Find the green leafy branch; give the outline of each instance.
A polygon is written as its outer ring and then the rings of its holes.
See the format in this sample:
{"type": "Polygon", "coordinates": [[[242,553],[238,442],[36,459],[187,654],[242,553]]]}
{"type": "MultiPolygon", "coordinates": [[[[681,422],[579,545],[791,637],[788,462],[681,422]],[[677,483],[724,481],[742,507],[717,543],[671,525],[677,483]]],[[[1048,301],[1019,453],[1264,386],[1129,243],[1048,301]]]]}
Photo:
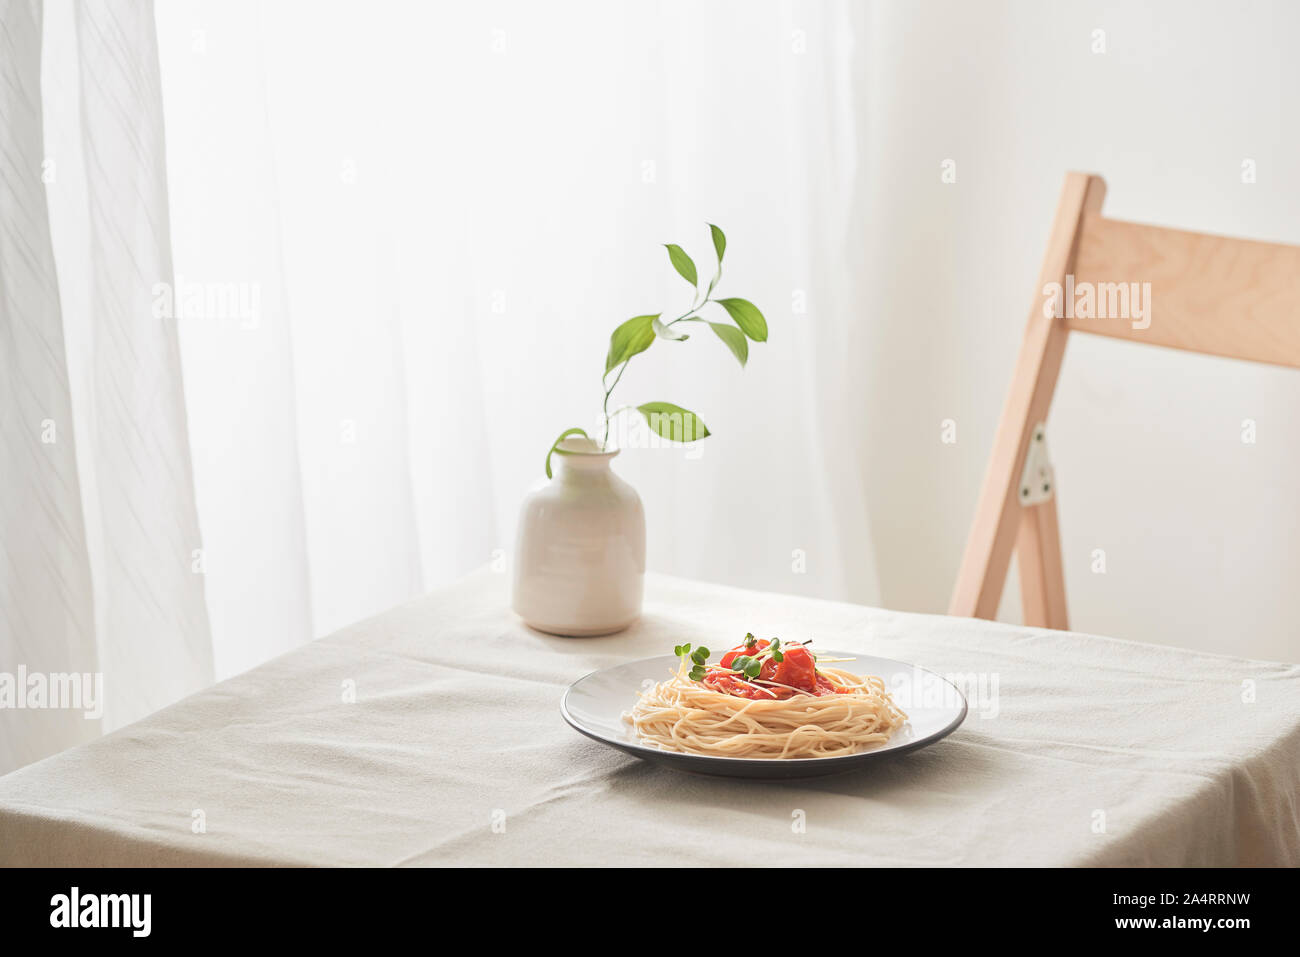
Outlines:
{"type": "MultiPolygon", "coordinates": [[[[744,367],[748,360],[749,342],[766,342],[768,335],[767,323],[761,311],[751,301],[738,297],[714,298],[713,293],[720,280],[727,241],[724,232],[716,225],[708,224],[716,257],[716,269],[707,286],[702,289],[696,263],[678,244],[666,244],[670,262],[676,272],[693,287],[691,307],[666,323],[660,313],[636,316],[620,324],[611,335],[602,378],[603,399],[602,406],[603,432],[600,443],[602,452],[608,446],[610,421],[621,412],[635,410],[641,413],[652,430],[669,441],[690,441],[707,437],[711,434],[698,415],[673,403],[654,401],[635,406],[622,406],[610,412],[611,397],[634,357],[648,350],[656,341],[683,342],[691,338],[681,324],[698,323],[706,325],[744,367]],[[709,304],[720,306],[730,321],[710,321],[697,313],[709,304]]],[[[550,456],[563,439],[583,430],[569,429],[554,442],[547,457],[547,475],[550,476],[550,456]]]]}

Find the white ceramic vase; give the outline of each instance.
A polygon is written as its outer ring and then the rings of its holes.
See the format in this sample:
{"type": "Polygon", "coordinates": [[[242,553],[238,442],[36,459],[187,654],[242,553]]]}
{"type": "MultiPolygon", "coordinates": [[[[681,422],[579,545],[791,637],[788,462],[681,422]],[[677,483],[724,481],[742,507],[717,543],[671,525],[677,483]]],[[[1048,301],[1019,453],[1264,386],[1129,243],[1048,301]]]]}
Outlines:
{"type": "Polygon", "coordinates": [[[545,632],[566,636],[596,636],[620,631],[636,621],[641,611],[645,565],[645,526],[643,505],[635,489],[612,472],[611,461],[619,451],[601,452],[594,440],[570,437],[558,445],[553,460],[558,467],[552,480],[528,493],[521,508],[514,560],[513,609],[528,625],[545,632]]]}

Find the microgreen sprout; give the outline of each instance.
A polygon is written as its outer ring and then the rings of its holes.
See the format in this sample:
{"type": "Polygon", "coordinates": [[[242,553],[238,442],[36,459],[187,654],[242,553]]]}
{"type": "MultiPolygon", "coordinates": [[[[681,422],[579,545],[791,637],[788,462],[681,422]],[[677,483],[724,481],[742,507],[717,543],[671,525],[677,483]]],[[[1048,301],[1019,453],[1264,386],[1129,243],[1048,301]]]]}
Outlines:
{"type": "Polygon", "coordinates": [[[744,674],[748,678],[757,678],[761,672],[762,666],[762,662],[758,657],[743,655],[733,659],[730,666],[731,670],[744,674]]]}
{"type": "Polygon", "coordinates": [[[734,672],[741,674],[750,679],[755,679],[760,676],[764,664],[769,658],[780,664],[784,659],[784,655],[780,650],[780,639],[773,639],[765,649],[757,650],[758,641],[751,632],[745,638],[744,647],[750,654],[739,655],[731,660],[730,669],[734,672]]]}
{"type": "MultiPolygon", "coordinates": [[[[758,646],[758,640],[751,632],[745,636],[742,646],[747,653],[734,656],[727,667],[730,672],[749,680],[760,679],[765,663],[770,660],[778,664],[784,662],[786,655],[779,638],[773,638],[762,650],[758,646]]],[[[674,653],[680,658],[689,660],[690,667],[688,673],[691,680],[702,681],[708,672],[707,665],[711,652],[705,647],[694,648],[690,643],[674,646],[674,653]]],[[[812,642],[806,641],[792,643],[794,647],[801,648],[812,642]]],[[[811,655],[816,662],[817,656],[811,655]]]]}
{"type": "Polygon", "coordinates": [[[706,672],[704,667],[711,653],[706,647],[701,646],[692,651],[692,646],[688,643],[680,646],[675,646],[674,651],[679,658],[688,658],[693,663],[688,676],[693,680],[698,681],[702,680],[706,672]]]}

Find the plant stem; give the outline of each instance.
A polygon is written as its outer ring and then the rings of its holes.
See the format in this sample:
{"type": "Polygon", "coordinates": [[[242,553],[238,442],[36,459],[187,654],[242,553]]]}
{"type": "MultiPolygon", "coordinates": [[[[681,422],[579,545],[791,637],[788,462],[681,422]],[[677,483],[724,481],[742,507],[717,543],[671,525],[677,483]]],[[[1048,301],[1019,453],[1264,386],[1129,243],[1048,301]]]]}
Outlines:
{"type": "Polygon", "coordinates": [[[601,452],[606,451],[607,442],[609,433],[609,425],[610,417],[608,411],[608,401],[613,390],[618,384],[630,361],[630,359],[623,363],[612,385],[607,388],[605,392],[602,407],[603,427],[603,431],[601,443],[601,452]]]}
{"type": "MultiPolygon", "coordinates": [[[[637,408],[632,405],[624,405],[617,408],[605,416],[605,436],[608,437],[609,427],[609,423],[621,413],[629,411],[633,411],[637,408]]],[[[602,441],[601,451],[606,451],[605,442],[602,441]]]]}
{"type": "MultiPolygon", "coordinates": [[[[613,382],[605,391],[602,406],[603,430],[600,448],[602,452],[606,450],[609,433],[609,423],[611,416],[608,412],[608,403],[612,392],[621,379],[631,359],[629,358],[619,368],[618,374],[613,382]]],[[[694,305],[680,316],[665,325],[672,326],[690,317],[704,305],[711,301],[710,297],[711,289],[702,301],[694,305]]],[[[615,410],[615,414],[632,406],[626,406],[615,410]]],[[[609,374],[602,377],[602,385],[609,374]]]]}

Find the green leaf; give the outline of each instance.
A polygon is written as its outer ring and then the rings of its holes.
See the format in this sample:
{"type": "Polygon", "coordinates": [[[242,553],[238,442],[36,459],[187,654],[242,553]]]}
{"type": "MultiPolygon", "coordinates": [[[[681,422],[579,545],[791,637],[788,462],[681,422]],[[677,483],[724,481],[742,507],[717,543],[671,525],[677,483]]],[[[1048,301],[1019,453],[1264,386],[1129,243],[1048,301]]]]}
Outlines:
{"type": "Polygon", "coordinates": [[[749,301],[741,298],[728,298],[715,301],[722,305],[742,332],[752,340],[758,342],[766,341],[768,337],[768,331],[766,321],[760,310],[749,301]]]}
{"type": "Polygon", "coordinates": [[[702,654],[706,660],[711,654],[708,648],[702,646],[697,649],[698,653],[702,654]]]}
{"type": "Polygon", "coordinates": [[[551,462],[551,457],[555,452],[559,443],[569,436],[576,434],[589,438],[586,432],[580,428],[571,428],[562,433],[553,443],[548,451],[545,462],[545,473],[548,479],[553,477],[551,462]]]}
{"type": "Polygon", "coordinates": [[[663,339],[671,341],[684,341],[688,339],[689,335],[678,330],[671,328],[669,325],[662,323],[661,319],[655,318],[652,323],[652,327],[656,336],[663,339]]]}
{"type": "Polygon", "coordinates": [[[762,667],[758,661],[751,661],[744,670],[744,674],[749,678],[756,678],[760,675],[762,667]]]}
{"type": "Polygon", "coordinates": [[[692,647],[690,643],[682,645],[682,650],[683,654],[689,653],[692,647]]]}
{"type": "Polygon", "coordinates": [[[773,651],[772,656],[774,660],[778,663],[782,663],[785,657],[783,653],[779,651],[773,651]]]}
{"type": "Polygon", "coordinates": [[[710,228],[714,247],[717,258],[717,269],[709,284],[706,296],[710,295],[720,280],[722,272],[722,263],[726,246],[726,240],[725,235],[720,228],[712,224],[708,224],[710,228]]]}
{"type": "Polygon", "coordinates": [[[637,407],[644,417],[651,429],[662,437],[671,441],[680,442],[693,441],[707,437],[711,434],[701,419],[695,414],[675,404],[660,401],[647,403],[637,407]]]}
{"type": "Polygon", "coordinates": [[[675,244],[666,244],[670,259],[675,270],[694,287],[698,287],[698,277],[696,267],[690,256],[679,246],[675,244]]]}
{"type": "Polygon", "coordinates": [[[723,259],[726,247],[726,238],[724,233],[717,225],[709,224],[713,243],[717,257],[718,263],[720,268],[723,259]]]}
{"type": "Polygon", "coordinates": [[[656,338],[653,323],[659,318],[659,314],[634,317],[619,325],[611,335],[605,370],[606,376],[614,368],[650,347],[656,338]]]}
{"type": "Polygon", "coordinates": [[[726,323],[715,323],[709,322],[708,324],[721,341],[727,346],[743,367],[747,364],[748,353],[748,340],[744,334],[734,326],[726,323]]]}

